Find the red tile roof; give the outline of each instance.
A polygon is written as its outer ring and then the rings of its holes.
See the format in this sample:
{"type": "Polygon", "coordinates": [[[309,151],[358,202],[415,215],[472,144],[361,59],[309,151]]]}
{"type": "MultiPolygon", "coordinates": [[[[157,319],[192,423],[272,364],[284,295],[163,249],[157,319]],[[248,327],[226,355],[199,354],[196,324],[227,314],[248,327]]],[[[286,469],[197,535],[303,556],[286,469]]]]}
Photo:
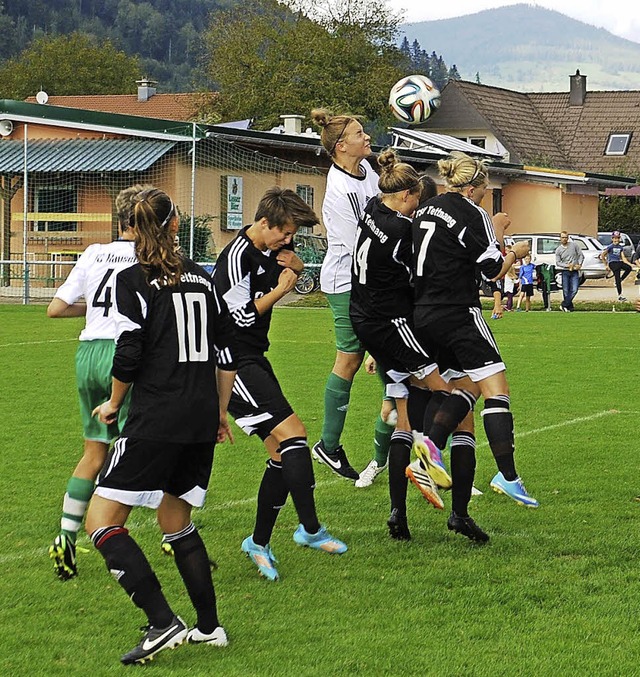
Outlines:
{"type": "MultiPolygon", "coordinates": [[[[194,120],[198,118],[198,110],[203,105],[211,102],[218,94],[210,93],[179,93],[155,94],[146,101],[138,101],[138,94],[128,95],[55,96],[49,97],[46,105],[56,106],[153,118],[185,122],[194,120]]],[[[26,101],[30,103],[36,103],[35,97],[29,97],[26,101]]]]}
{"type": "Polygon", "coordinates": [[[463,81],[450,81],[443,91],[441,108],[426,125],[429,131],[482,128],[491,131],[510,153],[510,162],[543,165],[559,169],[570,169],[592,173],[632,176],[640,172],[640,91],[609,91],[587,92],[583,106],[569,106],[569,91],[560,93],[524,93],[463,81]],[[631,143],[625,156],[608,156],[604,154],[610,133],[632,133],[631,143]]]}

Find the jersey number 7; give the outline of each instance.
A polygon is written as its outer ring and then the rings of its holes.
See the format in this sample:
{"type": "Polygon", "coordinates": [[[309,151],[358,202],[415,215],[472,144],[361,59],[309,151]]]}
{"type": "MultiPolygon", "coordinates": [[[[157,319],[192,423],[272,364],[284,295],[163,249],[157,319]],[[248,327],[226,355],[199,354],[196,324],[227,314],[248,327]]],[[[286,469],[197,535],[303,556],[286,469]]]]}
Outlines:
{"type": "Polygon", "coordinates": [[[420,246],[416,264],[416,276],[422,276],[428,247],[431,239],[435,232],[436,226],[435,222],[421,222],[418,227],[426,231],[426,232],[420,246]]]}

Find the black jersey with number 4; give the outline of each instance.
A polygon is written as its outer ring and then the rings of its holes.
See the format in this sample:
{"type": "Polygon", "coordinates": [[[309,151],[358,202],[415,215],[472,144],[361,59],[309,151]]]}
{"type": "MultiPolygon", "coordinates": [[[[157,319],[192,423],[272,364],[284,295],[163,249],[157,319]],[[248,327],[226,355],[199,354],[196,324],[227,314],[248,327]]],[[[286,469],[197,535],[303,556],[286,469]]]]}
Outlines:
{"type": "Polygon", "coordinates": [[[215,373],[216,367],[233,371],[236,367],[233,349],[234,327],[225,304],[218,299],[210,277],[202,268],[186,258],[180,285],[167,286],[154,279],[149,283],[141,264],[136,264],[118,274],[116,284],[116,313],[117,341],[112,373],[114,377],[126,383],[133,383],[131,405],[122,436],[179,443],[215,442],[218,426],[218,398],[215,373]]]}
{"type": "Polygon", "coordinates": [[[412,250],[411,219],[387,207],[378,197],[374,197],[368,203],[357,227],[352,269],[352,285],[350,299],[350,314],[353,319],[408,317],[411,313],[413,308],[413,290],[411,286],[411,254],[412,250]]]}
{"type": "Polygon", "coordinates": [[[413,221],[413,229],[415,285],[415,326],[421,326],[421,320],[431,306],[451,306],[480,307],[479,295],[476,277],[476,265],[489,280],[500,272],[503,260],[489,214],[470,200],[456,192],[448,192],[431,199],[419,207],[413,221]]]}
{"type": "MultiPolygon", "coordinates": [[[[269,347],[268,335],[272,313],[272,308],[260,315],[257,310],[254,301],[273,290],[283,269],[277,262],[277,251],[262,251],[256,247],[246,233],[250,226],[246,226],[238,234],[234,240],[225,247],[218,257],[214,271],[213,278],[217,292],[224,300],[236,325],[237,345],[237,355],[265,354],[269,347]]],[[[284,249],[293,249],[293,244],[285,245],[284,249]]]]}

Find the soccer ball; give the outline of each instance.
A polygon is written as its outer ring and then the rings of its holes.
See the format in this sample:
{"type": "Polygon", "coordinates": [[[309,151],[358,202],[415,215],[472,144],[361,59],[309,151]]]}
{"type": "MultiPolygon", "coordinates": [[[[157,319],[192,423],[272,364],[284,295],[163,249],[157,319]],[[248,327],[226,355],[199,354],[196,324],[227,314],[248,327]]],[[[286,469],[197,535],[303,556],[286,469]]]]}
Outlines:
{"type": "Polygon", "coordinates": [[[406,77],[398,81],[391,89],[389,97],[389,105],[392,113],[399,120],[412,125],[421,123],[427,120],[432,113],[441,105],[440,92],[429,78],[420,74],[406,77]]]}

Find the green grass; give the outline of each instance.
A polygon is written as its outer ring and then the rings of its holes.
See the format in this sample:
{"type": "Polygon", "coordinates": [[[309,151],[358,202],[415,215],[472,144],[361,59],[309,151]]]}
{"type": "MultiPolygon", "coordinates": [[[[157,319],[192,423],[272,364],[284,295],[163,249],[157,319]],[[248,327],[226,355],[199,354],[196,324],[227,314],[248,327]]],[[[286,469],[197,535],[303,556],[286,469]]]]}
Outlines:
{"type": "MultiPolygon", "coordinates": [[[[446,512],[436,511],[409,487],[409,516],[413,541],[393,543],[385,533],[389,499],[385,475],[369,489],[358,490],[315,465],[320,519],[350,546],[342,558],[299,548],[291,541],[297,518],[290,504],[283,510],[272,541],[282,579],[277,585],[261,580],[238,546],[252,528],[256,493],[265,457],[258,440],[236,435],[236,445],[218,448],[207,506],[194,517],[219,567],[215,575],[221,617],[232,642],[226,650],[188,646],[163,654],[142,670],[157,675],[289,676],[342,675],[638,675],[640,587],[637,582],[639,469],[637,423],[640,413],[635,390],[635,352],[640,316],[629,313],[515,313],[491,324],[508,365],[516,430],[517,464],[530,492],[542,502],[539,510],[525,510],[488,489],[496,468],[482,432],[478,432],[477,486],[486,493],[472,501],[472,514],[492,538],[484,548],[446,531],[446,512]]],[[[72,365],[81,321],[46,319],[43,307],[0,306],[1,413],[0,438],[0,491],[2,510],[0,675],[108,675],[124,673],[118,657],[137,642],[144,618],[105,570],[102,560],[83,535],[81,542],[90,551],[79,555],[80,577],[64,584],[55,579],[46,550],[57,529],[62,493],[82,446],[72,365]]],[[[321,428],[323,384],[333,359],[330,311],[320,308],[282,308],[274,312],[271,359],[286,392],[314,442],[321,428]]],[[[362,468],[372,455],[372,424],[379,405],[380,387],[375,377],[357,376],[343,442],[355,467],[362,468]]],[[[133,513],[129,528],[148,554],[176,611],[191,623],[195,618],[172,561],[161,556],[153,512],[141,510],[133,513]]]]}

